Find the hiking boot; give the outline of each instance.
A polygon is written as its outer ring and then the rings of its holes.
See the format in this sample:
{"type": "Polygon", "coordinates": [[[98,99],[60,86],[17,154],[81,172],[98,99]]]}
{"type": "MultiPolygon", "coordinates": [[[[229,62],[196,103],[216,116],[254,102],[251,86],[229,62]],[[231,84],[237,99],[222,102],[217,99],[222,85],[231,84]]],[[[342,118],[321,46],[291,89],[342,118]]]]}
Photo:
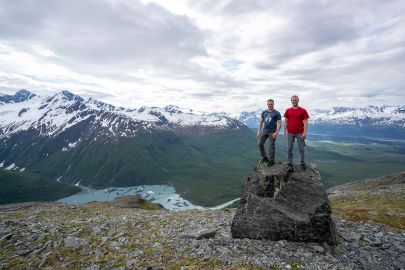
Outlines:
{"type": "Polygon", "coordinates": [[[262,158],[261,163],[269,163],[270,162],[268,158],[267,157],[263,157],[265,158],[262,158]]]}
{"type": "Polygon", "coordinates": [[[302,163],[300,166],[301,170],[304,171],[306,170],[306,166],[305,163],[302,163]]]}
{"type": "Polygon", "coordinates": [[[290,171],[291,169],[292,171],[293,167],[292,163],[288,163],[287,166],[290,171]]]}

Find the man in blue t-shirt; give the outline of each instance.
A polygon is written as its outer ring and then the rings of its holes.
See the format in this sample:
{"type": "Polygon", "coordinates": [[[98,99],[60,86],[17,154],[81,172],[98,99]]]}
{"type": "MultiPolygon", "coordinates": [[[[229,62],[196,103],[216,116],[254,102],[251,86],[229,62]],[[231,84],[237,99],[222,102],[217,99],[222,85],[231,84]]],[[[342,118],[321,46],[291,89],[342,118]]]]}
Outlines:
{"type": "Polygon", "coordinates": [[[270,166],[274,164],[275,154],[275,142],[281,128],[281,114],[276,110],[274,110],[274,99],[268,99],[267,104],[268,110],[262,111],[261,118],[259,122],[257,134],[259,140],[258,141],[259,148],[262,158],[261,162],[267,162],[270,166]],[[270,139],[269,154],[269,158],[267,157],[264,149],[264,145],[268,137],[270,139]]]}

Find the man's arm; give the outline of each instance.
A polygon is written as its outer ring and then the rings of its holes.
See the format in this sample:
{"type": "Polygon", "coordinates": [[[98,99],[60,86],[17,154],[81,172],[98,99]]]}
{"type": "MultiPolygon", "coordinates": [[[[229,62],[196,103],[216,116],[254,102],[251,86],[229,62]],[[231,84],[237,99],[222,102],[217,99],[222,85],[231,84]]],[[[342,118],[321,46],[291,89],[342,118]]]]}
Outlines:
{"type": "Polygon", "coordinates": [[[285,118],[284,125],[284,138],[288,137],[287,136],[287,130],[288,118],[285,118]]]}
{"type": "Polygon", "coordinates": [[[305,140],[307,132],[308,124],[308,119],[304,119],[306,120],[303,120],[304,126],[304,131],[302,135],[302,139],[305,140]]]}
{"type": "Polygon", "coordinates": [[[279,120],[277,120],[277,129],[275,133],[273,133],[273,139],[277,139],[276,138],[278,135],[281,128],[281,119],[279,120]]]}
{"type": "Polygon", "coordinates": [[[261,131],[264,120],[264,118],[261,118],[258,125],[257,136],[258,137],[260,137],[260,131],[261,131]]]}

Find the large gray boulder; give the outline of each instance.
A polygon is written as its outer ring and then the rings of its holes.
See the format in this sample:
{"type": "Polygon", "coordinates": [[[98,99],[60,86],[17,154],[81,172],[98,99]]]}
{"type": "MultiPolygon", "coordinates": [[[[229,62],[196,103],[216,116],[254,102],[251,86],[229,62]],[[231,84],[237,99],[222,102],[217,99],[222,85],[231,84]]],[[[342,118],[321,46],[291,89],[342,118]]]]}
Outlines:
{"type": "Polygon", "coordinates": [[[240,203],[231,225],[232,234],[234,238],[268,239],[275,240],[283,239],[296,241],[325,242],[334,245],[336,237],[336,229],[330,215],[331,211],[330,203],[320,180],[320,173],[314,164],[309,164],[304,172],[298,167],[289,170],[286,164],[279,163],[269,167],[261,165],[256,168],[251,176],[243,177],[243,188],[240,203]]]}

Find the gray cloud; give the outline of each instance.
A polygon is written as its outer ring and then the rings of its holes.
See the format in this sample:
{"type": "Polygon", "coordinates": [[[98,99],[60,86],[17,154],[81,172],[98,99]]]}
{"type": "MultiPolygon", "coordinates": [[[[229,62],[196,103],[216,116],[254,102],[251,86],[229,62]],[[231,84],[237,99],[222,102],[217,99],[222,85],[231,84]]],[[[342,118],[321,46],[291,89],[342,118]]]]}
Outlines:
{"type": "Polygon", "coordinates": [[[289,105],[289,97],[297,92],[308,107],[374,104],[372,102],[405,103],[405,4],[404,0],[382,1],[326,1],[322,0],[294,1],[240,0],[218,1],[214,0],[171,2],[164,2],[160,0],[93,0],[73,1],[51,0],[16,0],[2,2],[0,6],[0,80],[5,89],[23,88],[42,89],[45,93],[57,88],[67,88],[84,96],[91,96],[121,104],[151,105],[156,102],[167,105],[177,99],[182,107],[216,108],[232,111],[252,107],[269,96],[277,98],[277,104],[289,105]],[[40,72],[35,72],[43,62],[48,65],[40,72]],[[17,58],[5,60],[9,54],[14,56],[13,49],[17,58]],[[177,9],[176,4],[184,5],[184,9],[177,9]],[[52,73],[54,67],[63,69],[52,73]]]}
{"type": "Polygon", "coordinates": [[[185,64],[192,57],[206,54],[203,44],[203,37],[201,32],[187,17],[175,15],[155,4],[144,5],[136,1],[65,1],[59,0],[37,1],[18,1],[3,1],[2,13],[0,11],[0,39],[25,47],[33,44],[42,46],[54,52],[59,57],[53,60],[62,61],[66,64],[103,68],[107,66],[118,67],[125,66],[135,68],[143,67],[147,68],[154,65],[178,67],[185,64]]]}

